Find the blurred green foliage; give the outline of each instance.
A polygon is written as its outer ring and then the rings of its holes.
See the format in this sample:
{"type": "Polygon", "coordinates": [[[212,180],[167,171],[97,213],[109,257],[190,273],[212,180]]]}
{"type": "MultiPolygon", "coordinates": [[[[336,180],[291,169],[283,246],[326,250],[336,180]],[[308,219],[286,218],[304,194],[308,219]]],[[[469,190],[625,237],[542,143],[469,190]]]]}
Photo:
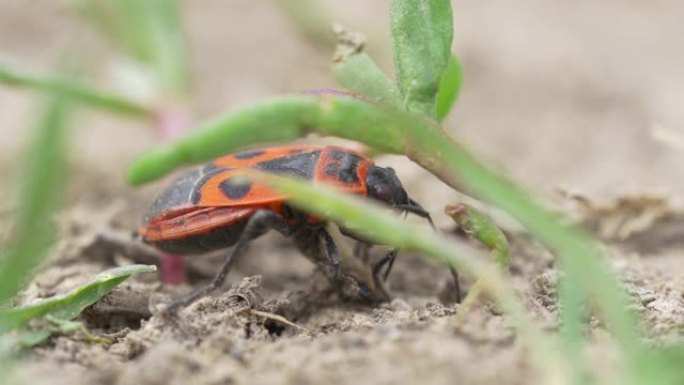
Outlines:
{"type": "Polygon", "coordinates": [[[188,83],[188,68],[185,39],[178,1],[174,0],[68,0],[71,5],[92,21],[93,26],[104,34],[126,55],[147,66],[162,94],[168,97],[182,97],[187,93],[188,83]]]}
{"type": "Polygon", "coordinates": [[[32,140],[22,162],[24,169],[21,174],[19,197],[21,198],[16,223],[9,246],[0,256],[0,304],[5,304],[17,293],[31,273],[42,261],[55,236],[55,213],[59,206],[62,198],[66,179],[66,166],[67,128],[69,113],[69,101],[63,94],[53,94],[43,109],[41,118],[32,133],[32,140]]]}

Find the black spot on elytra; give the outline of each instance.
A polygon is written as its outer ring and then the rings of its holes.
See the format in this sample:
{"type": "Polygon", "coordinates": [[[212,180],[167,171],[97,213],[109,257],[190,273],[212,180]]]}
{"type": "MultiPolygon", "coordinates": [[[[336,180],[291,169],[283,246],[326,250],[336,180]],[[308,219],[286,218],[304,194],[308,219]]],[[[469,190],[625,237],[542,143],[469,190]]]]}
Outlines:
{"type": "Polygon", "coordinates": [[[344,182],[347,183],[354,183],[359,181],[357,173],[356,174],[356,169],[351,170],[349,169],[343,169],[339,174],[339,179],[344,182]]]}
{"type": "Polygon", "coordinates": [[[332,177],[333,177],[337,176],[339,169],[339,164],[335,163],[330,163],[325,166],[324,171],[325,175],[332,177]]]}
{"type": "Polygon", "coordinates": [[[247,181],[241,180],[236,182],[234,177],[223,180],[219,185],[220,189],[225,196],[233,200],[242,198],[248,194],[252,186],[252,181],[247,181]]]}
{"type": "Polygon", "coordinates": [[[358,172],[358,164],[361,159],[357,156],[352,154],[345,154],[345,156],[341,162],[339,177],[340,180],[346,183],[359,183],[358,172]]]}
{"type": "Polygon", "coordinates": [[[312,179],[316,164],[320,155],[320,151],[314,151],[312,152],[304,152],[270,160],[258,163],[253,167],[262,171],[275,174],[304,179],[312,179]]]}
{"type": "Polygon", "coordinates": [[[323,170],[325,175],[336,179],[347,184],[358,183],[359,181],[357,168],[361,158],[353,154],[347,153],[340,151],[331,151],[330,155],[327,160],[328,162],[323,170]]]}
{"type": "Polygon", "coordinates": [[[248,159],[260,156],[260,155],[264,154],[265,150],[255,150],[253,151],[249,151],[238,153],[233,156],[236,159],[248,159]]]}
{"type": "Polygon", "coordinates": [[[207,182],[207,181],[213,177],[217,174],[228,170],[228,168],[218,167],[211,164],[207,164],[201,171],[198,171],[198,175],[199,177],[194,184],[193,190],[190,196],[192,204],[197,204],[201,199],[201,191],[203,187],[207,182]]]}

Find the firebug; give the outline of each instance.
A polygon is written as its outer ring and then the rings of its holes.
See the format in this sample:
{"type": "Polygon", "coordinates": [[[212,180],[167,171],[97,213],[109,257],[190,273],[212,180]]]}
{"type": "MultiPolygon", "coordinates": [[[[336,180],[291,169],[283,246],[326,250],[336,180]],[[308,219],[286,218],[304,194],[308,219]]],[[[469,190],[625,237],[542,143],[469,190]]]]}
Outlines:
{"type": "MultiPolygon", "coordinates": [[[[292,145],[250,150],[221,157],[203,166],[187,172],[176,179],[154,202],[146,215],[138,232],[143,241],[167,252],[182,255],[199,254],[233,246],[222,267],[209,285],[174,303],[170,307],[184,306],[216,289],[222,285],[235,260],[243,253],[247,243],[272,229],[292,239],[294,244],[305,256],[322,269],[326,276],[339,292],[365,302],[376,303],[389,299],[380,282],[381,271],[387,278],[397,253],[393,250],[371,268],[372,282],[366,282],[363,277],[355,277],[341,270],[338,248],[326,228],[326,222],[288,204],[287,198],[264,185],[244,177],[247,171],[252,170],[308,180],[317,183],[331,185],[342,191],[374,199],[398,211],[415,214],[432,222],[430,214],[407,194],[393,169],[380,167],[362,154],[337,146],[292,145]],[[342,286],[351,283],[354,289],[343,291],[342,286]]],[[[363,244],[371,243],[341,226],[341,233],[363,244]]]]}

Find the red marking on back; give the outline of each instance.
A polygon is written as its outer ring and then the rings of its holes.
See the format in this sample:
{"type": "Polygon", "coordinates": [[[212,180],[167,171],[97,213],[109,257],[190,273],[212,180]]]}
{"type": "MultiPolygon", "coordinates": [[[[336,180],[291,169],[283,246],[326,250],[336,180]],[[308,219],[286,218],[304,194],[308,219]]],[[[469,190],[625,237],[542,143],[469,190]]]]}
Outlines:
{"type": "MultiPolygon", "coordinates": [[[[246,175],[253,171],[251,167],[259,163],[294,154],[298,152],[321,151],[313,175],[313,183],[330,185],[342,191],[365,196],[367,192],[366,180],[368,169],[373,165],[373,161],[355,151],[340,147],[328,146],[295,145],[253,150],[249,151],[263,151],[263,153],[242,159],[235,158],[235,154],[216,159],[213,164],[218,167],[226,167],[230,168],[216,173],[207,179],[199,189],[199,200],[196,204],[170,208],[163,210],[139,230],[139,234],[149,243],[181,239],[204,233],[249,219],[256,211],[262,209],[283,215],[283,203],[288,199],[286,195],[276,192],[264,184],[252,181],[246,195],[231,200],[221,188],[220,184],[230,178],[246,175]],[[353,154],[361,158],[356,165],[355,169],[357,180],[350,182],[341,181],[338,175],[326,175],[325,166],[340,161],[331,159],[332,152],[341,152],[345,154],[353,154]]],[[[320,223],[319,219],[312,215],[306,219],[311,223],[320,223]]]]}
{"type": "Polygon", "coordinates": [[[225,195],[220,186],[222,182],[230,178],[250,175],[248,170],[235,169],[237,170],[228,170],[218,173],[207,180],[200,190],[200,200],[196,203],[196,207],[257,207],[266,206],[275,202],[282,202],[286,197],[282,194],[275,191],[262,183],[251,181],[250,189],[246,195],[237,199],[231,199],[225,195]]]}
{"type": "Polygon", "coordinates": [[[262,162],[271,160],[286,156],[291,155],[297,151],[304,152],[321,150],[324,146],[306,145],[294,145],[290,146],[281,146],[269,148],[259,148],[242,152],[263,151],[263,153],[257,156],[244,159],[235,158],[235,156],[240,153],[228,155],[216,159],[211,163],[218,167],[241,168],[246,167],[250,167],[262,162]]]}
{"type": "Polygon", "coordinates": [[[273,203],[260,206],[234,207],[214,207],[196,208],[195,210],[178,215],[164,217],[162,216],[152,220],[145,226],[140,228],[138,232],[146,242],[151,243],[159,241],[183,239],[191,236],[205,233],[220,227],[224,227],[242,221],[249,219],[257,210],[262,209],[268,210],[282,215],[283,211],[282,202],[273,202],[273,203]]]}
{"type": "Polygon", "coordinates": [[[366,180],[368,169],[373,165],[373,161],[358,153],[340,147],[328,146],[323,149],[314,173],[315,177],[315,183],[319,184],[331,185],[342,191],[355,194],[364,195],[367,193],[367,189],[366,180]],[[341,180],[336,176],[328,176],[325,171],[326,166],[337,162],[330,157],[334,151],[340,151],[346,153],[351,153],[360,157],[361,159],[358,163],[355,170],[358,180],[357,182],[348,183],[341,180]]]}

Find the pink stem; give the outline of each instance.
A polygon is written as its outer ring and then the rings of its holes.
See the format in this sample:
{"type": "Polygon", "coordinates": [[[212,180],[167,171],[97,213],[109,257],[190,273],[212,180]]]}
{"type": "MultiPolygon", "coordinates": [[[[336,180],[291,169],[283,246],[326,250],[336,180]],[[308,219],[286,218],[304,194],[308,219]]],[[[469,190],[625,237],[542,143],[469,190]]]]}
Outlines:
{"type": "Polygon", "coordinates": [[[187,279],[187,270],[185,261],[182,256],[172,254],[164,253],[161,259],[161,263],[160,274],[162,283],[166,285],[180,285],[186,283],[187,279]]]}
{"type": "MultiPolygon", "coordinates": [[[[172,106],[164,108],[159,108],[156,120],[156,126],[162,141],[168,142],[180,136],[185,133],[190,125],[191,120],[186,110],[177,106],[172,106]]],[[[160,278],[162,283],[166,285],[180,285],[187,282],[187,269],[185,260],[182,256],[165,253],[161,257],[160,278]]]]}

